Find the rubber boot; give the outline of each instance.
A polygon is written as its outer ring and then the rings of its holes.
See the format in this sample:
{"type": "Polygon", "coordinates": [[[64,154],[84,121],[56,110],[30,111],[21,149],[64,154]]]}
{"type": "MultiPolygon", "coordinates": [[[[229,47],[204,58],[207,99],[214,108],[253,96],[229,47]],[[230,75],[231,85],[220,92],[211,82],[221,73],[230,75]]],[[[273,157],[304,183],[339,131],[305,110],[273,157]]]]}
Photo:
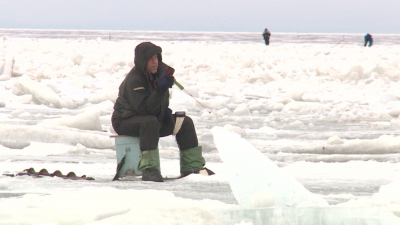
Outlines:
{"type": "Polygon", "coordinates": [[[138,170],[142,170],[142,180],[147,181],[162,182],[164,181],[160,171],[160,165],[159,152],[158,148],[154,150],[151,150],[141,151],[141,155],[140,158],[141,158],[138,165],[138,170]]]}
{"type": "Polygon", "coordinates": [[[193,173],[199,173],[200,170],[202,170],[205,164],[205,160],[202,156],[202,146],[198,146],[193,148],[185,150],[180,151],[180,169],[181,177],[183,177],[193,173]]]}
{"type": "Polygon", "coordinates": [[[142,180],[145,181],[161,182],[165,181],[164,180],[159,170],[157,169],[147,169],[143,171],[142,176],[142,180]]]}

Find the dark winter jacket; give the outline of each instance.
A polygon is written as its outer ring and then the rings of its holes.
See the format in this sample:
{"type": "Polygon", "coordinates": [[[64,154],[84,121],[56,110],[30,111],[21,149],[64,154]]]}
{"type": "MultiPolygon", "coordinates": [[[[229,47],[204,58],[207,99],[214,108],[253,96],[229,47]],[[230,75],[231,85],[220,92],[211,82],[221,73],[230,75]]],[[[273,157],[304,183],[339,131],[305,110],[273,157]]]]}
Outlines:
{"type": "Polygon", "coordinates": [[[135,65],[122,82],[119,88],[119,94],[114,107],[114,111],[112,117],[112,124],[117,126],[123,120],[136,115],[152,115],[156,117],[161,124],[164,118],[165,110],[169,105],[169,90],[158,89],[155,82],[158,78],[166,73],[166,71],[172,68],[163,63],[161,55],[162,49],[159,47],[149,42],[145,42],[138,45],[135,49],[135,60],[134,58],[135,65]],[[152,74],[146,70],[146,64],[149,59],[157,54],[159,63],[156,74],[152,74]]]}
{"type": "Polygon", "coordinates": [[[372,45],[373,40],[372,35],[371,36],[368,32],[364,37],[365,42],[370,41],[372,45]]]}
{"type": "Polygon", "coordinates": [[[262,35],[264,38],[265,39],[269,39],[271,35],[270,31],[267,29],[265,29],[262,35]]]}

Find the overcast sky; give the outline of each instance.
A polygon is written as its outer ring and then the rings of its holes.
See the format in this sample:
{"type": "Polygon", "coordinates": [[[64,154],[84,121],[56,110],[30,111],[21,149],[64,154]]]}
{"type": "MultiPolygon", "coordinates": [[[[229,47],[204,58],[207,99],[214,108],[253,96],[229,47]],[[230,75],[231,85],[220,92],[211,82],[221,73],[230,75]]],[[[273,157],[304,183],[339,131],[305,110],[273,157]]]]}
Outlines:
{"type": "Polygon", "coordinates": [[[46,29],[133,30],[166,31],[212,31],[235,32],[262,32],[265,27],[274,32],[323,33],[387,33],[396,34],[400,33],[400,0],[0,0],[0,28],[46,29]]]}

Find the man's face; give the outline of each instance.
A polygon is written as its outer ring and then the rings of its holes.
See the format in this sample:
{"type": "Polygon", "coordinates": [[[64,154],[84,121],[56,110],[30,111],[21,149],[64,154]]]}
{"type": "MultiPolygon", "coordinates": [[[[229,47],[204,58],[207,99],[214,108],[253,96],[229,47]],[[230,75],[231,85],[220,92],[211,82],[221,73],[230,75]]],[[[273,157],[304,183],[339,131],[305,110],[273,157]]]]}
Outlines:
{"type": "Polygon", "coordinates": [[[157,72],[158,66],[158,59],[157,55],[152,56],[147,62],[146,67],[146,68],[149,72],[153,74],[157,72]]]}

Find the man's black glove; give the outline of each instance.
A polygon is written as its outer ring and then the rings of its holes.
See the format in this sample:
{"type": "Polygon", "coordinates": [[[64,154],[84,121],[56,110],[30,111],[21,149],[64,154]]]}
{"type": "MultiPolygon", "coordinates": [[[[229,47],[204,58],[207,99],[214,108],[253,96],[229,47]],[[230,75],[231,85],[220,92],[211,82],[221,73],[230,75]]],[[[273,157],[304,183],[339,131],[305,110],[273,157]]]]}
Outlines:
{"type": "Polygon", "coordinates": [[[165,109],[164,119],[164,123],[166,124],[170,124],[172,121],[173,123],[172,110],[167,107],[165,109]]]}
{"type": "Polygon", "coordinates": [[[156,82],[157,86],[159,89],[163,89],[165,90],[169,88],[173,88],[172,87],[174,81],[174,77],[172,75],[170,76],[163,75],[165,76],[161,76],[156,82]]]}

